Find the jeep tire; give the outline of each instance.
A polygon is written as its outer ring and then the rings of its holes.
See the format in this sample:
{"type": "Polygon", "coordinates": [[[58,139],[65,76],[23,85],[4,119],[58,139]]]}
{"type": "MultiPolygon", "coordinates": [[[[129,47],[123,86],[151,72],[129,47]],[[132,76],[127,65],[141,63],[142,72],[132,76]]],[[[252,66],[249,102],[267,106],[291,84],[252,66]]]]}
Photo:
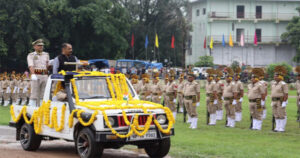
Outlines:
{"type": "Polygon", "coordinates": [[[41,136],[36,134],[34,130],[33,126],[26,123],[25,123],[21,126],[20,133],[20,142],[23,149],[27,151],[34,151],[38,149],[41,143],[42,138],[41,136]]]}
{"type": "Polygon", "coordinates": [[[95,135],[93,131],[89,128],[83,128],[78,134],[78,135],[75,141],[77,142],[75,143],[77,152],[81,158],[90,158],[101,157],[104,148],[103,147],[101,144],[96,142],[95,139],[95,135]]]}
{"type": "Polygon", "coordinates": [[[145,152],[152,158],[161,158],[167,155],[170,149],[170,144],[171,146],[170,139],[171,138],[165,138],[167,139],[163,139],[154,143],[150,145],[145,147],[145,152]]]}

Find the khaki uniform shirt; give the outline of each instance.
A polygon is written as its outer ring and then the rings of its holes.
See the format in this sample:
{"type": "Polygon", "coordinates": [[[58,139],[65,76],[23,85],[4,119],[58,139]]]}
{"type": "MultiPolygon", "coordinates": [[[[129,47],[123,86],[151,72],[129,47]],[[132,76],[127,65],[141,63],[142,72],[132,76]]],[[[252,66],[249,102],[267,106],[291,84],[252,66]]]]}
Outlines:
{"type": "MultiPolygon", "coordinates": [[[[4,80],[2,84],[2,86],[3,90],[9,87],[10,83],[10,81],[8,80],[4,80]]],[[[4,90],[4,92],[5,92],[5,91],[4,90]]]]}
{"type": "Polygon", "coordinates": [[[300,81],[298,79],[295,84],[296,90],[297,90],[297,94],[300,95],[300,81]]]}
{"type": "Polygon", "coordinates": [[[161,86],[157,83],[158,84],[152,84],[151,87],[151,91],[152,93],[156,93],[157,94],[162,92],[162,90],[161,86]]]}
{"type": "Polygon", "coordinates": [[[238,94],[238,97],[242,96],[241,95],[241,91],[245,90],[244,89],[243,83],[239,80],[237,81],[233,81],[233,84],[234,82],[237,88],[238,93],[237,91],[238,94]]]}
{"type": "Polygon", "coordinates": [[[138,83],[134,83],[136,84],[132,84],[133,87],[136,92],[139,92],[139,87],[140,87],[138,83]]]}
{"type": "Polygon", "coordinates": [[[175,82],[176,81],[170,82],[172,83],[168,82],[168,84],[166,86],[166,93],[170,93],[177,92],[177,86],[175,82]]]}
{"type": "Polygon", "coordinates": [[[194,96],[198,94],[199,92],[200,94],[200,84],[199,84],[195,81],[191,82],[186,82],[184,85],[183,92],[184,96],[194,96]]]}
{"type": "Polygon", "coordinates": [[[220,79],[217,83],[216,81],[216,92],[218,93],[222,93],[224,88],[224,85],[221,81],[220,79]]]}
{"type": "Polygon", "coordinates": [[[226,97],[233,97],[235,92],[236,93],[238,92],[236,84],[233,82],[227,83],[227,81],[224,85],[223,95],[224,99],[226,97]]]}
{"type": "Polygon", "coordinates": [[[142,95],[144,95],[148,92],[152,90],[149,88],[151,88],[149,83],[143,84],[142,82],[140,85],[140,94],[142,95]]]}
{"type": "Polygon", "coordinates": [[[271,89],[271,96],[272,98],[274,97],[278,97],[276,98],[280,97],[282,97],[285,95],[283,94],[288,94],[288,83],[287,85],[284,81],[280,81],[279,83],[276,82],[272,84],[271,89]]]}
{"type": "Polygon", "coordinates": [[[214,93],[212,92],[217,91],[217,86],[215,81],[208,82],[207,80],[206,85],[206,93],[209,94],[214,93]]]}
{"type": "Polygon", "coordinates": [[[254,84],[252,83],[248,85],[248,98],[250,99],[254,99],[261,98],[261,95],[265,94],[264,85],[259,82],[257,82],[254,84]]]}
{"type": "Polygon", "coordinates": [[[179,93],[183,93],[183,89],[184,87],[185,81],[182,81],[182,82],[178,84],[177,92],[179,93]]]}
{"type": "Polygon", "coordinates": [[[3,86],[2,86],[4,82],[2,79],[0,82],[0,93],[4,92],[3,91],[3,86]]]}
{"type": "Polygon", "coordinates": [[[45,52],[39,53],[35,52],[31,52],[33,53],[28,54],[27,59],[28,67],[33,67],[34,69],[38,69],[47,70],[47,66],[49,62],[49,54],[45,52]]]}
{"type": "Polygon", "coordinates": [[[12,79],[14,80],[10,81],[10,86],[9,86],[11,89],[12,93],[16,93],[17,91],[18,90],[14,88],[17,88],[18,84],[18,81],[16,79],[12,79]]]}

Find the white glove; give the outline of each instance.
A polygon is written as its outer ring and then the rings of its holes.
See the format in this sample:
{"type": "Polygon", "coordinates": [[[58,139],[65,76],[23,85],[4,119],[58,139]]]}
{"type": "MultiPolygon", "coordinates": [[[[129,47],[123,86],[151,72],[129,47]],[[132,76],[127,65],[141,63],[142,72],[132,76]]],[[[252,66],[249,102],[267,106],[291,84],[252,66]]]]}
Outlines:
{"type": "Polygon", "coordinates": [[[173,102],[176,103],[176,99],[174,99],[173,102]]]}
{"type": "Polygon", "coordinates": [[[264,106],[265,106],[265,101],[263,100],[261,100],[261,105],[264,106]]]}
{"type": "Polygon", "coordinates": [[[234,99],[232,103],[232,105],[236,105],[237,103],[238,102],[234,99]]]}
{"type": "Polygon", "coordinates": [[[273,102],[271,102],[271,107],[273,107],[273,102]]]}
{"type": "Polygon", "coordinates": [[[243,98],[241,98],[240,97],[239,102],[243,102],[243,98]]]}
{"type": "Polygon", "coordinates": [[[27,93],[28,90],[26,86],[23,90],[23,93],[27,93]]]}
{"type": "Polygon", "coordinates": [[[213,104],[218,104],[218,100],[215,99],[213,104]]]}
{"type": "Polygon", "coordinates": [[[11,93],[11,91],[10,87],[7,87],[6,93],[11,93]]]}
{"type": "Polygon", "coordinates": [[[286,107],[287,106],[287,102],[285,101],[286,102],[282,102],[282,107],[286,107]]]}
{"type": "Polygon", "coordinates": [[[160,99],[163,97],[159,96],[159,100],[160,99]]]}
{"type": "Polygon", "coordinates": [[[224,97],[222,95],[222,99],[224,102],[224,97]]]}
{"type": "Polygon", "coordinates": [[[145,98],[149,99],[151,98],[151,97],[150,95],[145,98]]]}
{"type": "Polygon", "coordinates": [[[38,80],[37,76],[34,74],[31,75],[31,80],[35,81],[38,80]]]}
{"type": "Polygon", "coordinates": [[[196,105],[197,107],[200,106],[200,102],[197,102],[196,105]]]}
{"type": "Polygon", "coordinates": [[[13,93],[17,93],[18,87],[15,86],[13,92],[13,93]]]}

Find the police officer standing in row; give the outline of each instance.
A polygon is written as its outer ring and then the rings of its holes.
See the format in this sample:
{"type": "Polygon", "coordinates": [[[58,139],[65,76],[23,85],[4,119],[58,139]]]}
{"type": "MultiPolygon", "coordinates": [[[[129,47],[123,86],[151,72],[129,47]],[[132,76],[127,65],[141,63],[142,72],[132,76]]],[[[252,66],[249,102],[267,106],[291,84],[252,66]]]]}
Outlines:
{"type": "Polygon", "coordinates": [[[284,76],[287,74],[287,70],[282,66],[276,66],[274,70],[275,72],[274,78],[275,82],[272,83],[271,90],[271,94],[272,102],[271,104],[273,113],[273,117],[275,117],[275,121],[276,127],[274,130],[276,132],[284,132],[285,130],[286,121],[287,121],[286,109],[288,97],[288,85],[282,80],[284,80],[284,76]]]}
{"type": "Polygon", "coordinates": [[[215,83],[214,78],[215,70],[211,69],[209,69],[206,71],[208,75],[205,90],[206,88],[206,96],[207,114],[207,124],[210,125],[216,125],[216,114],[218,99],[217,101],[216,82],[215,83]]]}
{"type": "Polygon", "coordinates": [[[41,105],[41,102],[43,98],[44,92],[48,77],[49,54],[45,52],[43,52],[44,47],[44,43],[42,39],[38,39],[32,43],[33,47],[35,51],[29,54],[28,53],[27,60],[28,65],[31,75],[31,88],[32,92],[30,97],[29,106],[37,106],[41,105]]]}
{"type": "Polygon", "coordinates": [[[295,85],[297,92],[297,102],[296,100],[297,108],[297,120],[299,123],[300,119],[300,66],[297,66],[296,68],[297,76],[297,80],[295,84],[295,85]]]}
{"type": "Polygon", "coordinates": [[[183,90],[184,100],[184,104],[186,108],[188,115],[188,123],[190,122],[191,124],[189,128],[194,129],[198,128],[197,127],[198,115],[197,110],[197,106],[201,105],[200,104],[200,86],[195,80],[194,82],[195,78],[194,74],[190,73],[187,76],[187,80],[189,81],[185,83],[183,90]]]}
{"type": "Polygon", "coordinates": [[[242,82],[241,83],[240,78],[241,69],[240,67],[236,67],[234,70],[235,76],[234,74],[234,79],[233,83],[236,85],[238,93],[237,91],[237,103],[235,107],[235,120],[236,122],[240,122],[242,119],[242,105],[244,93],[244,86],[242,82]]]}
{"type": "Polygon", "coordinates": [[[251,118],[251,129],[256,130],[261,130],[263,118],[263,106],[265,106],[265,92],[264,85],[260,82],[259,81],[260,76],[262,76],[264,72],[263,71],[262,69],[258,68],[253,68],[252,71],[252,77],[251,82],[248,86],[248,92],[249,106],[251,118]]]}

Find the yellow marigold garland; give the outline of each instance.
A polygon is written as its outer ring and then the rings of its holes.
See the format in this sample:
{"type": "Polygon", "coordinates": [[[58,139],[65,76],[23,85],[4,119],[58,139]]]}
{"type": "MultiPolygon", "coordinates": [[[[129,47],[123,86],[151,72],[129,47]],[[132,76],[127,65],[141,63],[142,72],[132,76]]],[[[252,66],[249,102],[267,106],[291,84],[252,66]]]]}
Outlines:
{"type": "Polygon", "coordinates": [[[95,119],[97,114],[99,113],[97,112],[99,111],[95,110],[90,119],[88,122],[84,122],[82,118],[81,117],[81,113],[85,111],[83,110],[79,110],[77,113],[77,117],[79,122],[84,126],[89,126],[93,123],[95,119]]]}

